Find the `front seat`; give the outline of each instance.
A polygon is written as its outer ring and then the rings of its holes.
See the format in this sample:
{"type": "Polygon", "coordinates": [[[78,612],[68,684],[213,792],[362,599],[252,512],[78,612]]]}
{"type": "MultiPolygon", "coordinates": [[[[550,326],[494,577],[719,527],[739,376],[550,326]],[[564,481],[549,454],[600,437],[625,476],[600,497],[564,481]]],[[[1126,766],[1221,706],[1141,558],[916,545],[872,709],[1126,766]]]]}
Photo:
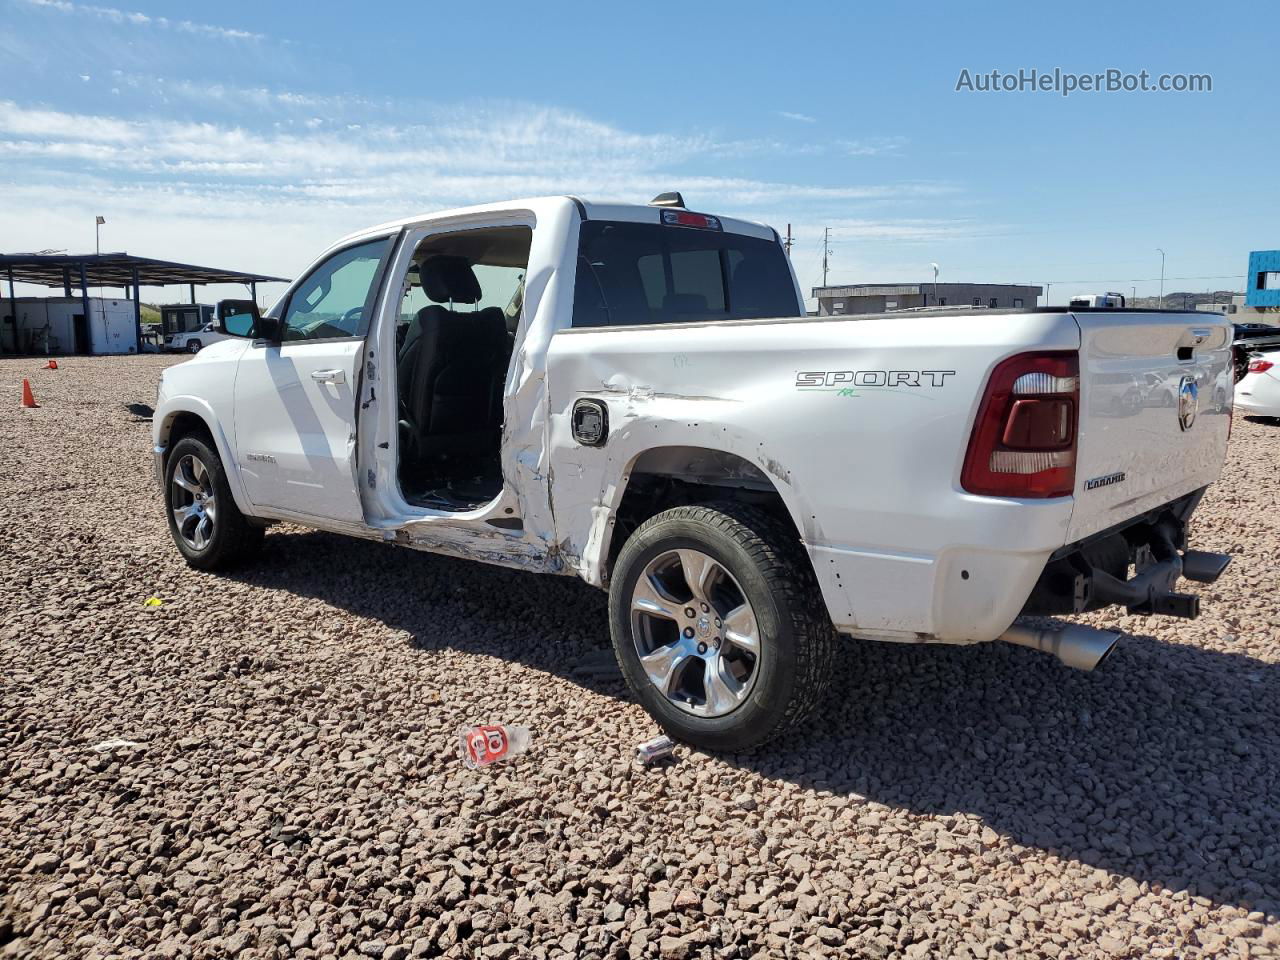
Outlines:
{"type": "MultiPolygon", "coordinates": [[[[489,310],[459,312],[436,304],[419,310],[408,333],[397,367],[409,377],[404,413],[411,450],[418,459],[491,453],[499,449],[502,418],[501,395],[493,390],[495,377],[504,379],[510,352],[509,341],[501,311],[489,310]]],[[[432,256],[419,265],[419,274],[426,295],[434,301],[474,304],[481,298],[481,288],[469,263],[462,256],[432,256]]]]}

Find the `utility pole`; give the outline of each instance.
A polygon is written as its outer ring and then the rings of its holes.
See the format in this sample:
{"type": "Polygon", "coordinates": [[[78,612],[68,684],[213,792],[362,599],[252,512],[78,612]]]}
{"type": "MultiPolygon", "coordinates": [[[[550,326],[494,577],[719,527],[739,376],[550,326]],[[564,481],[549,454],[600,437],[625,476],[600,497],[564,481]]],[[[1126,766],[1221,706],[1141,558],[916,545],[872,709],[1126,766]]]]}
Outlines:
{"type": "Polygon", "coordinates": [[[1161,269],[1159,295],[1158,309],[1163,309],[1163,294],[1165,267],[1165,259],[1166,255],[1162,248],[1156,248],[1161,255],[1161,269]]]}
{"type": "Polygon", "coordinates": [[[787,233],[784,245],[788,259],[791,257],[791,250],[793,243],[791,224],[787,223],[787,233]]]}
{"type": "Polygon", "coordinates": [[[823,287],[827,286],[828,271],[829,251],[830,227],[824,228],[822,272],[823,274],[823,287]]]}
{"type": "MultiPolygon", "coordinates": [[[[95,215],[95,256],[100,255],[100,227],[106,223],[105,218],[100,215],[95,215]]],[[[103,312],[104,322],[105,324],[105,305],[100,304],[103,312]]],[[[99,297],[101,299],[101,288],[98,289],[99,297]]],[[[86,312],[86,324],[89,319],[86,312]]],[[[98,268],[97,263],[94,268],[98,268]]]]}

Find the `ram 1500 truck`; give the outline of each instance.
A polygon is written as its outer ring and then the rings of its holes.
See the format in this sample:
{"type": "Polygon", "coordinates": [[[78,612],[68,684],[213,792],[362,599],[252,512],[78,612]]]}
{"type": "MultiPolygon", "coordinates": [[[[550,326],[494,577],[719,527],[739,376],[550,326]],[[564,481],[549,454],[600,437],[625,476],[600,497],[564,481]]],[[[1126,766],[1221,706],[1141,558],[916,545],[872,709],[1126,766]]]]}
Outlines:
{"type": "Polygon", "coordinates": [[[1224,461],[1231,415],[1230,326],[1206,313],[1050,308],[849,317],[810,317],[778,235],[768,226],[691,211],[677,193],[644,205],[596,204],[562,196],[464,208],[382,225],[344,238],[321,255],[265,315],[251,301],[223,301],[217,322],[228,338],[163,374],[154,419],[154,455],[174,542],[191,566],[211,570],[245,560],[261,544],[264,526],[278,520],[531,571],[573,575],[608,591],[613,647],[632,692],[670,734],[708,748],[747,749],[799,723],[821,698],[840,635],[898,642],[972,644],[1001,639],[1039,648],[1087,670],[1104,658],[1119,635],[1078,625],[1015,626],[1019,614],[1069,614],[1115,604],[1145,613],[1195,617],[1198,598],[1177,591],[1178,578],[1212,582],[1230,558],[1187,548],[1188,519],[1224,461]]]}

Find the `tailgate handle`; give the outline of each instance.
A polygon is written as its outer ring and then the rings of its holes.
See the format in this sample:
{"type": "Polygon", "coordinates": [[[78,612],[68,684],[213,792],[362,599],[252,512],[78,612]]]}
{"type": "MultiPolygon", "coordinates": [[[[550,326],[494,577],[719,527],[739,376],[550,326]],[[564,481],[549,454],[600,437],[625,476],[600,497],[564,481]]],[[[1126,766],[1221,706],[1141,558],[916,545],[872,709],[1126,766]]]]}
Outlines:
{"type": "Polygon", "coordinates": [[[1178,362],[1190,362],[1193,358],[1194,349],[1204,344],[1213,334],[1213,330],[1209,328],[1188,328],[1182,337],[1176,350],[1178,362]]]}

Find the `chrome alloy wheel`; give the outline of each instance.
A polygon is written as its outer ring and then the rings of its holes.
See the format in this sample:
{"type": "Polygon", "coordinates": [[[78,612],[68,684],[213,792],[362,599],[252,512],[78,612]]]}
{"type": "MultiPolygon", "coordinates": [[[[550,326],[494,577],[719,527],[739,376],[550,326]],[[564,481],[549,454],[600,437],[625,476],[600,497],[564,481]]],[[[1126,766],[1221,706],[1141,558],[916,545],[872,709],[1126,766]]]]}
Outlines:
{"type": "Polygon", "coordinates": [[[748,697],[757,677],[761,643],[755,614],[742,589],[723,565],[697,549],[678,549],[661,554],[648,563],[632,590],[631,607],[632,638],[640,664],[651,683],[675,706],[698,717],[720,717],[733,711],[748,697]]]}
{"type": "Polygon", "coordinates": [[[188,454],[179,461],[174,470],[171,482],[171,505],[178,534],[187,545],[196,550],[204,550],[212,539],[216,517],[216,505],[212,478],[204,463],[196,456],[188,454]]]}

